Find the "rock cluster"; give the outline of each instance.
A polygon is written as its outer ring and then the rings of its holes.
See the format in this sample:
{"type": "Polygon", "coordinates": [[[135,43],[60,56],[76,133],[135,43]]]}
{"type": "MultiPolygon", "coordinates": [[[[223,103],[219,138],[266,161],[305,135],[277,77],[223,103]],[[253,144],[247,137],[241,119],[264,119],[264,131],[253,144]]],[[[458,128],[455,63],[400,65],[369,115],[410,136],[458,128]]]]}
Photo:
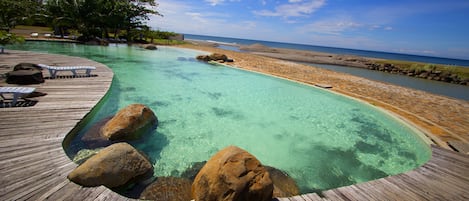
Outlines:
{"type": "Polygon", "coordinates": [[[86,187],[91,187],[103,185],[110,188],[121,188],[130,184],[135,185],[130,196],[146,200],[171,200],[178,201],[195,199],[197,201],[213,200],[232,201],[265,201],[270,200],[274,197],[282,197],[298,195],[299,191],[295,182],[285,173],[274,168],[262,165],[256,157],[244,150],[234,146],[229,146],[215,154],[209,161],[196,163],[181,175],[185,178],[167,177],[158,177],[152,183],[153,168],[148,158],[129,144],[124,140],[140,138],[142,132],[146,132],[148,128],[152,128],[158,121],[155,114],[146,106],[139,104],[133,104],[121,110],[113,118],[105,118],[90,129],[92,133],[81,138],[94,145],[100,145],[107,144],[105,148],[91,150],[85,149],[80,151],[74,159],[80,165],[68,175],[69,180],[86,187]]]}
{"type": "Polygon", "coordinates": [[[197,60],[206,61],[204,62],[215,61],[220,63],[229,62],[233,62],[233,60],[228,58],[226,55],[217,53],[214,53],[210,55],[200,55],[196,57],[197,60]]]}
{"type": "Polygon", "coordinates": [[[148,159],[142,154],[129,144],[122,141],[137,139],[144,133],[154,128],[157,123],[157,117],[151,109],[141,104],[132,104],[121,110],[113,118],[105,118],[92,127],[82,138],[86,144],[87,142],[93,148],[108,146],[104,149],[90,150],[85,149],[80,151],[74,159],[78,163],[82,163],[78,167],[69,174],[68,178],[72,181],[83,186],[89,187],[103,185],[112,188],[121,186],[134,181],[152,176],[153,168],[148,159]]]}
{"type": "Polygon", "coordinates": [[[369,63],[367,68],[371,70],[375,70],[380,71],[396,74],[405,75],[420,78],[438,81],[448,82],[449,83],[465,85],[469,85],[469,79],[462,79],[458,77],[458,75],[450,73],[432,69],[427,70],[423,69],[402,69],[396,65],[387,63],[385,64],[369,63]]]}

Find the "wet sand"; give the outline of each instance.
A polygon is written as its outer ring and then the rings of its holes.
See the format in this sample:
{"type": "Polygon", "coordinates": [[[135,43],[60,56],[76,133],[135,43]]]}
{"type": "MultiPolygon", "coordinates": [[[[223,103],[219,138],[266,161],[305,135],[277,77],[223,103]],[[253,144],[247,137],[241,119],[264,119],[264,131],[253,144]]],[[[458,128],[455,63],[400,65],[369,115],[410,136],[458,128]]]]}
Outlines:
{"type": "MultiPolygon", "coordinates": [[[[469,142],[469,101],[460,100],[381,82],[374,81],[359,77],[291,62],[292,61],[302,61],[301,58],[306,57],[310,57],[313,53],[316,58],[328,60],[346,61],[346,59],[337,60],[338,55],[323,53],[312,52],[307,55],[300,53],[305,51],[271,48],[262,50],[255,53],[244,53],[221,49],[213,47],[213,44],[199,43],[195,44],[186,44],[179,47],[201,50],[214,53],[221,53],[226,55],[230,58],[234,59],[234,62],[225,64],[238,68],[276,76],[312,85],[329,85],[333,87],[329,90],[364,101],[392,113],[410,124],[420,130],[436,144],[442,147],[450,149],[448,142],[456,141],[467,145],[469,142]],[[276,54],[275,59],[270,54],[276,54]],[[258,52],[265,52],[261,54],[258,52]]],[[[359,63],[365,61],[350,59],[351,61],[359,63]]],[[[257,48],[269,48],[267,47],[254,47],[257,48]]]]}

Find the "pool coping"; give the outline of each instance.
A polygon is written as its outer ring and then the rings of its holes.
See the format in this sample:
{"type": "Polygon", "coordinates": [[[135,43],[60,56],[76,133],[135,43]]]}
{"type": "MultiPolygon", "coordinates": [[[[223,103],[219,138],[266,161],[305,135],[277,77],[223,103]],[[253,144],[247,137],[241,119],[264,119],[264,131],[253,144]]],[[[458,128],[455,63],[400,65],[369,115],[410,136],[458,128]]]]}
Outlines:
{"type": "MultiPolygon", "coordinates": [[[[0,189],[0,199],[5,200],[61,200],[68,199],[91,200],[134,200],[122,196],[102,186],[93,188],[84,188],[69,181],[66,177],[77,165],[68,158],[63,150],[62,143],[65,137],[97,104],[105,95],[109,89],[112,82],[113,73],[107,66],[87,59],[60,55],[34,53],[30,52],[10,51],[9,59],[0,60],[0,65],[12,65],[20,62],[43,63],[58,65],[93,65],[97,67],[96,71],[97,77],[48,80],[44,84],[32,85],[39,91],[48,93],[47,96],[36,98],[39,102],[34,107],[16,108],[1,108],[0,118],[4,120],[0,125],[0,181],[3,185],[0,189]],[[19,127],[11,122],[24,123],[19,127]]],[[[429,162],[418,168],[409,172],[372,181],[325,191],[320,195],[313,193],[287,198],[277,198],[273,200],[360,200],[366,198],[397,200],[412,198],[469,198],[469,192],[460,190],[469,185],[469,156],[445,150],[438,147],[432,146],[432,157],[429,162]],[[400,189],[401,185],[410,187],[400,189]]]]}

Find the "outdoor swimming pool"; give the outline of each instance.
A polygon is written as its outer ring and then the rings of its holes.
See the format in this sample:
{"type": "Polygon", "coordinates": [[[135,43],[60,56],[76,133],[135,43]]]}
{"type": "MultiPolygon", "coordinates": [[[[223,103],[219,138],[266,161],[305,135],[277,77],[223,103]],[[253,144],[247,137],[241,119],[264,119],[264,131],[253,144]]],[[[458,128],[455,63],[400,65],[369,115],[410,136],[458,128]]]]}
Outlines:
{"type": "Polygon", "coordinates": [[[112,86],[106,98],[93,113],[94,114],[66,151],[71,157],[84,146],[80,141],[81,135],[94,123],[117,112],[121,108],[133,103],[143,103],[150,107],[157,115],[160,123],[156,131],[145,136],[143,140],[132,143],[135,147],[149,155],[154,166],[155,176],[179,176],[195,163],[207,160],[219,150],[229,145],[241,147],[254,155],[265,165],[269,165],[286,172],[297,181],[302,193],[313,192],[371,180],[411,170],[426,162],[430,156],[430,148],[416,135],[414,130],[377,109],[357,101],[316,88],[276,78],[226,67],[214,66],[198,62],[192,59],[201,52],[176,48],[160,47],[156,52],[123,45],[103,47],[58,43],[29,42],[24,45],[11,48],[39,51],[85,57],[105,64],[111,68],[115,74],[112,86]]]}

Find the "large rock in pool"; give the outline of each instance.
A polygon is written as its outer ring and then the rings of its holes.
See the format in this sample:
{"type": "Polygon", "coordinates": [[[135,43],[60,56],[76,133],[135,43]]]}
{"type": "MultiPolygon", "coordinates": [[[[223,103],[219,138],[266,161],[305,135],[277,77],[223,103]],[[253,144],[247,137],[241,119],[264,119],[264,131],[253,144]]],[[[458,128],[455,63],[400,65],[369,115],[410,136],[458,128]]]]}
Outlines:
{"type": "Polygon", "coordinates": [[[234,146],[229,146],[216,154],[207,162],[197,175],[192,185],[192,197],[197,201],[209,201],[213,200],[224,201],[266,201],[272,199],[273,191],[273,184],[268,172],[254,156],[244,150],[234,146]]]}
{"type": "Polygon", "coordinates": [[[147,187],[144,190],[140,195],[140,199],[147,200],[175,201],[191,201],[191,181],[187,179],[182,178],[168,177],[161,177],[156,179],[157,180],[147,187]]]}
{"type": "Polygon", "coordinates": [[[68,175],[68,178],[72,181],[80,185],[87,187],[91,187],[103,185],[111,188],[123,185],[132,180],[152,174],[153,169],[151,164],[148,159],[137,151],[137,150],[127,143],[116,143],[105,148],[79,166],[68,175]]]}
{"type": "Polygon", "coordinates": [[[158,121],[156,116],[152,110],[146,106],[142,104],[132,104],[122,109],[101,128],[101,134],[110,140],[130,140],[137,139],[144,133],[153,128],[157,125],[158,121]]]}

